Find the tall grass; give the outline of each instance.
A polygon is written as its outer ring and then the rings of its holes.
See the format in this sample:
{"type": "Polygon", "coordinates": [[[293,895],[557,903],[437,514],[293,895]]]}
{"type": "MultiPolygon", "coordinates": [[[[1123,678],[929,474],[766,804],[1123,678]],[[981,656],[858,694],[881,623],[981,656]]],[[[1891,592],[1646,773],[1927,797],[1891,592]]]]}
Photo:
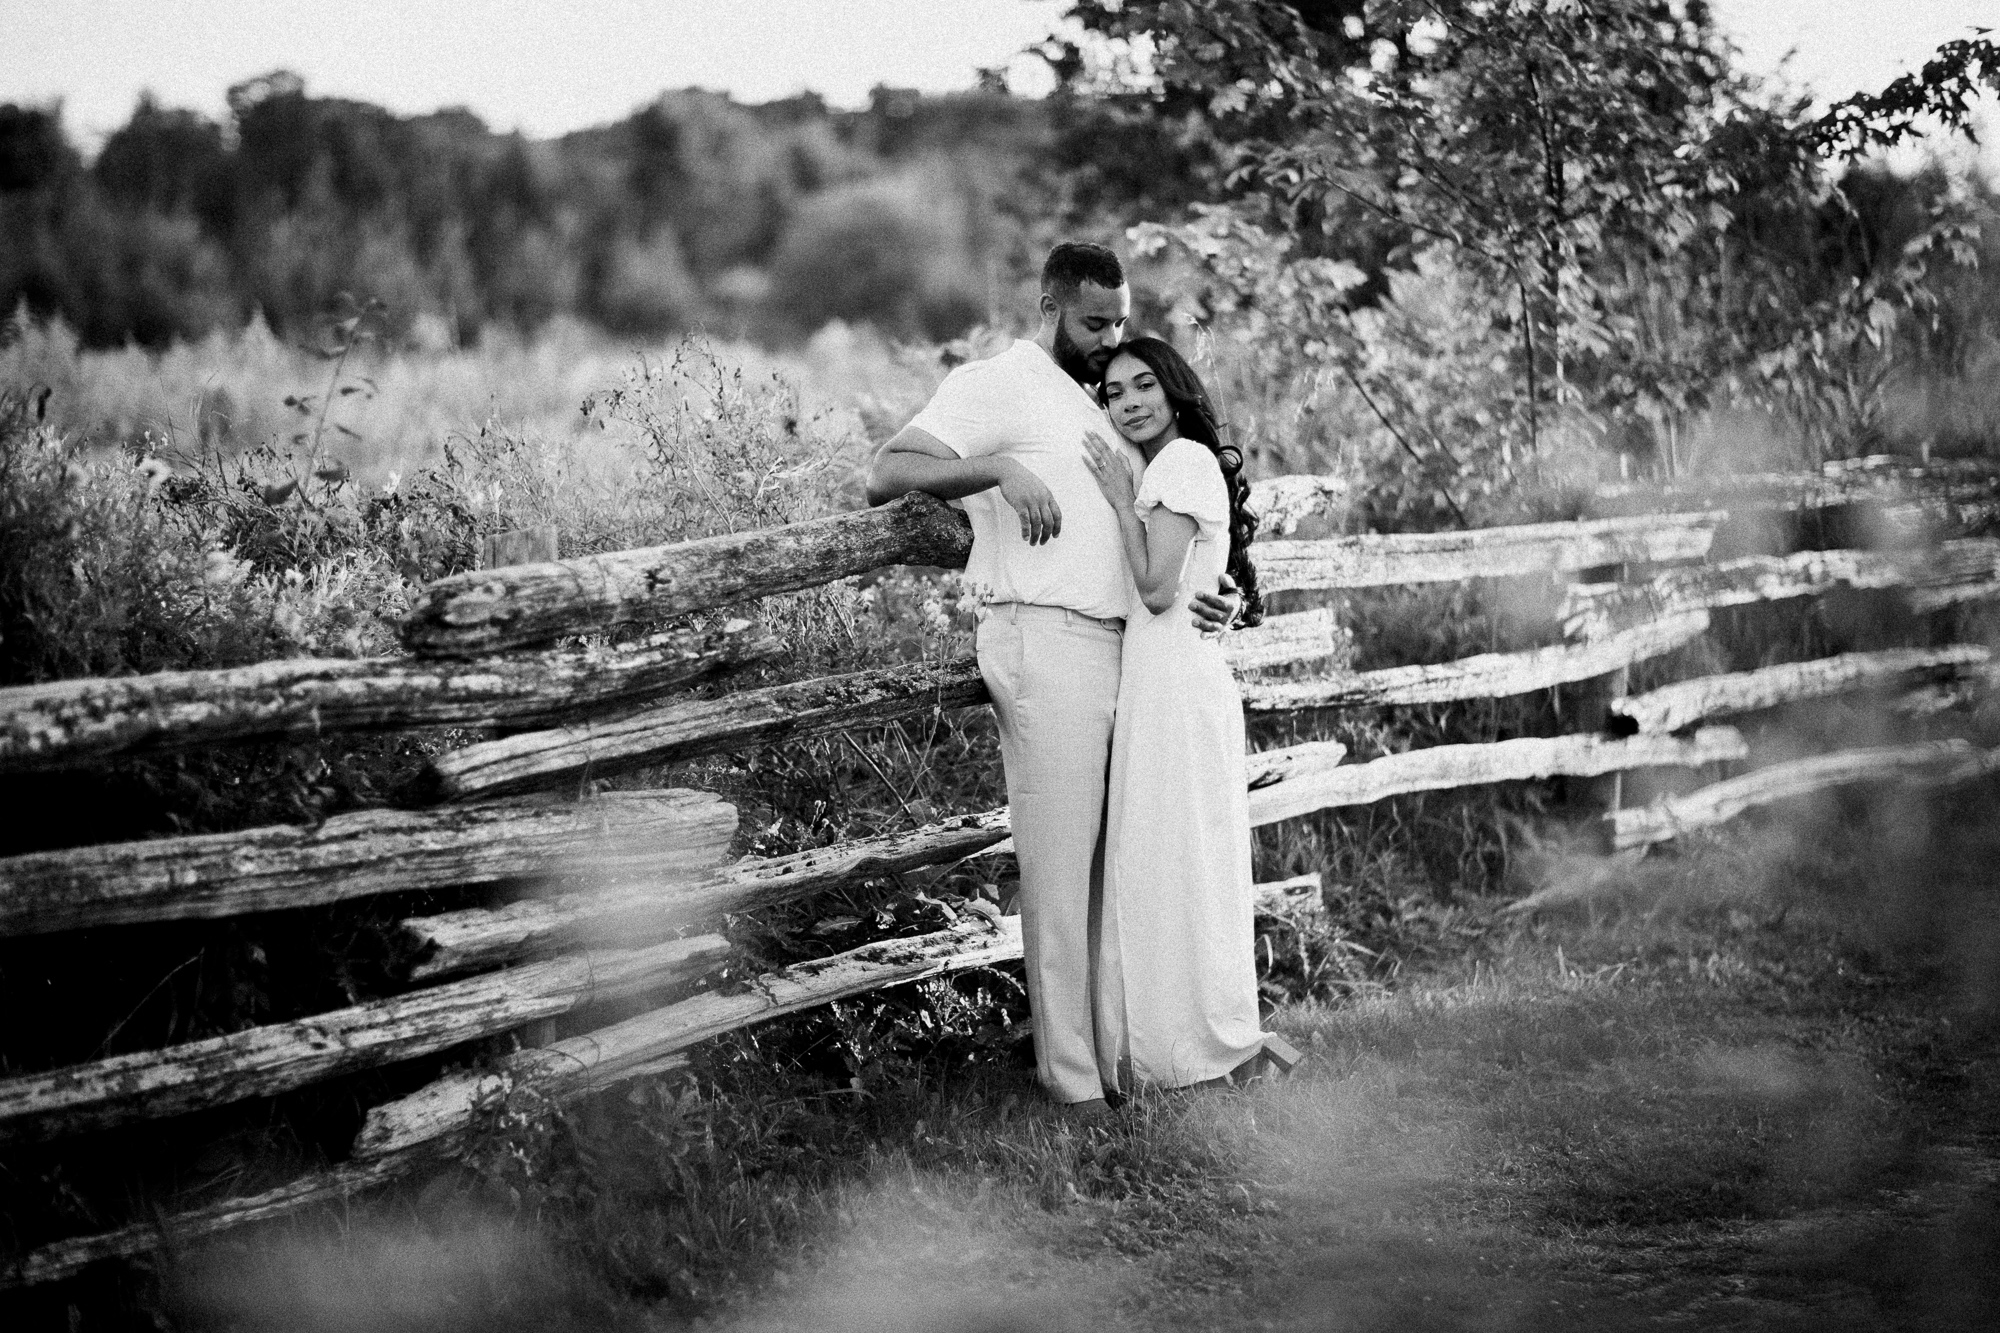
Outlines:
{"type": "MultiPolygon", "coordinates": [[[[636,360],[657,364],[673,360],[679,340],[622,339],[576,321],[556,319],[528,338],[497,330],[468,349],[393,350],[375,344],[359,350],[348,368],[357,391],[337,398],[321,443],[361,481],[374,485],[443,462],[446,444],[488,428],[589,457],[607,428],[628,446],[636,436],[591,414],[584,404],[623,382],[636,360]]],[[[0,386],[49,385],[48,426],[89,449],[122,448],[129,453],[239,452],[265,444],[291,450],[311,425],[286,400],[325,393],[330,380],[324,335],[287,342],[261,321],[162,349],[86,349],[60,320],[37,321],[17,311],[0,328],[0,386]]],[[[879,440],[914,413],[945,371],[933,354],[895,344],[870,328],[833,322],[792,353],[771,352],[752,344],[703,339],[719,358],[755,382],[781,373],[808,414],[836,413],[841,427],[879,440]]]]}

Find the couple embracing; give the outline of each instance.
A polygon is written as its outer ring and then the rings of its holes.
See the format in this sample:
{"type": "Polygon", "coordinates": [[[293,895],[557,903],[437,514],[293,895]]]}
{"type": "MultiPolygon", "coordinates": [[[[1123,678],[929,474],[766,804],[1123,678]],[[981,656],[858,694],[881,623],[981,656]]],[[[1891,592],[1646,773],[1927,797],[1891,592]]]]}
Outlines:
{"type": "Polygon", "coordinates": [[[1262,613],[1247,549],[1255,530],[1240,451],[1222,442],[1215,407],[1195,372],[1169,344],[1154,337],[1123,341],[1131,300],[1118,256],[1102,246],[1064,242],[1051,252],[1042,272],[1037,336],[952,371],[923,411],[876,454],[868,478],[869,501],[880,504],[914,490],[962,502],[974,529],[968,576],[982,596],[977,657],[998,721],[1021,882],[1020,903],[1039,1078],[1053,1099],[1089,1115],[1140,1087],[1180,1087],[1239,1077],[1256,1070],[1263,1047],[1254,970],[1250,840],[1241,702],[1219,636],[1239,615],[1252,624],[1262,613]]]}

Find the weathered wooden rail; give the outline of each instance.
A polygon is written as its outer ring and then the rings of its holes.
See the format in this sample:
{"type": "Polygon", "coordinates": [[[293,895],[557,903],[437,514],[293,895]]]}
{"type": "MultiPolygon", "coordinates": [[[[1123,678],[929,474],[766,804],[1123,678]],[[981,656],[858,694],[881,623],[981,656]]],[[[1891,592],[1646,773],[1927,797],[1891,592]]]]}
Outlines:
{"type": "Polygon", "coordinates": [[[1706,720],[1873,688],[1943,682],[1984,674],[1992,660],[1991,650],[1979,645],[1955,645],[1936,649],[1895,649],[1853,653],[1701,678],[1663,686],[1641,696],[1613,699],[1609,712],[1641,732],[1673,732],[1706,720]]]}
{"type": "Polygon", "coordinates": [[[971,544],[964,519],[939,502],[914,494],[887,506],[783,527],[596,556],[470,572],[436,581],[414,604],[404,626],[404,643],[419,656],[472,656],[711,609],[816,586],[898,562],[962,567],[971,544]]]}
{"type": "Polygon", "coordinates": [[[516,799],[422,811],[368,810],[333,817],[316,826],[284,826],[69,849],[0,859],[0,932],[32,934],[152,921],[222,917],[309,906],[373,895],[531,879],[603,881],[628,878],[661,885],[695,878],[724,860],[737,823],[736,809],[708,792],[670,791],[609,793],[585,803],[516,799]]]}
{"type": "MultiPolygon", "coordinates": [[[[57,1280],[172,1237],[196,1238],[373,1186],[429,1161],[491,1102],[523,1087],[559,1099],[682,1067],[687,1049],[719,1034],[843,997],[1019,957],[1019,931],[980,902],[964,904],[958,924],[925,937],[883,941],[763,976],[746,988],[688,991],[727,949],[708,929],[720,919],[1004,848],[1007,810],[957,815],[921,828],[775,857],[726,861],[736,812],[712,794],[684,791],[595,792],[596,780],[710,754],[984,704],[984,688],[970,659],[900,666],[693,697],[687,687],[781,654],[744,603],[897,564],[960,566],[969,545],[963,520],[936,501],[910,496],[890,506],[755,533],[455,576],[426,589],[403,629],[410,657],[300,662],[0,689],[0,772],[68,769],[120,756],[305,735],[458,725],[487,733],[434,760],[431,808],[343,814],[320,824],[52,851],[0,860],[0,931],[19,936],[295,909],[369,895],[488,886],[490,906],[413,914],[399,925],[409,990],[337,1011],[185,1044],[0,1078],[0,1141],[48,1140],[279,1092],[353,1070],[434,1055],[559,1016],[586,1025],[604,1000],[657,997],[647,1011],[444,1076],[369,1113],[348,1160],[274,1190],[40,1247],[0,1263],[0,1286],[57,1280]],[[551,646],[580,635],[651,633],[632,644],[551,646]]],[[[1593,519],[1437,534],[1288,539],[1344,489],[1329,478],[1277,477],[1253,488],[1265,529],[1256,554],[1266,589],[1312,591],[1628,569],[1630,582],[1569,588],[1563,642],[1442,662],[1351,671],[1351,642],[1331,607],[1285,614],[1225,642],[1252,711],[1381,708],[1498,697],[1608,680],[1699,640],[1713,610],[1850,588],[1892,590],[1919,613],[2000,592],[2000,542],[1951,532],[2000,512],[2000,473],[1970,466],[1917,470],[1878,463],[1798,476],[1604,493],[1593,519]],[[1707,562],[1719,528],[1748,506],[1798,511],[1861,507],[1893,517],[1894,548],[1812,551],[1707,562]]],[[[1260,825],[1419,791],[1657,767],[1704,769],[1744,761],[1751,749],[1736,729],[1701,723],[1862,690],[1984,689],[1996,673],[1987,648],[1963,645],[1857,653],[1677,682],[1639,695],[1609,688],[1609,730],[1439,746],[1351,762],[1339,743],[1312,742],[1248,756],[1250,815],[1260,825]]],[[[1937,784],[2000,770],[2000,751],[1947,740],[1789,760],[1606,818],[1610,843],[1639,848],[1805,792],[1894,777],[1937,784]]]]}
{"type": "Polygon", "coordinates": [[[1933,782],[1967,781],[2000,769],[2000,750],[1982,752],[1959,737],[1945,740],[1842,752],[1777,763],[1647,807],[1612,812],[1613,848],[1624,849],[1672,839],[1686,832],[1721,823],[1753,808],[1837,787],[1912,775],[1933,782]]]}
{"type": "Polygon", "coordinates": [[[639,949],[595,951],[549,959],[509,972],[486,974],[292,1022],[252,1028],[207,1040],[0,1080],[0,1138],[46,1138],[269,1095],[360,1068],[416,1057],[698,973],[727,954],[728,942],[719,936],[699,936],[639,949]]]}
{"type": "Polygon", "coordinates": [[[942,708],[959,708],[986,701],[986,691],[975,661],[964,659],[938,666],[924,664],[897,666],[781,685],[704,700],[668,704],[608,722],[584,722],[468,746],[442,756],[432,766],[439,789],[451,799],[519,792],[570,782],[585,776],[601,777],[732,749],[893,720],[942,708]]]}
{"type": "Polygon", "coordinates": [[[1507,653],[1485,654],[1448,663],[1388,668],[1356,673],[1336,673],[1305,681],[1247,682],[1242,688],[1246,708],[1259,711],[1423,704],[1475,698],[1501,698],[1600,677],[1688,644],[1708,630],[1708,614],[1698,611],[1644,623],[1592,642],[1507,653]]]}
{"type": "Polygon", "coordinates": [[[1669,569],[1644,583],[1588,586],[1573,589],[1564,610],[1566,632],[1579,638],[1594,639],[1652,618],[1819,595],[1838,589],[1907,591],[1914,608],[1925,611],[1992,595],[2000,586],[2000,538],[1970,538],[1947,541],[1934,548],[1889,552],[1852,550],[1810,551],[1779,557],[1748,557],[1710,565],[1669,569]]]}
{"type": "Polygon", "coordinates": [[[233,741],[437,726],[545,726],[631,702],[638,704],[722,671],[781,654],[778,639],[740,619],[715,630],[667,634],[625,649],[588,646],[563,651],[462,661],[407,659],[293,659],[213,671],[182,671],[118,678],[72,680],[0,689],[0,772],[41,770],[86,764],[116,755],[186,749],[233,741]]]}
{"type": "Polygon", "coordinates": [[[1980,460],[1922,463],[1885,455],[1830,463],[1819,473],[1756,473],[1697,477],[1669,484],[1633,483],[1602,487],[1593,496],[1592,511],[1604,517],[1679,510],[1722,510],[1737,514],[1760,511],[1828,511],[1863,505],[1876,511],[1929,510],[1940,516],[1984,520],[1995,501],[2000,467],[1980,460]],[[1971,510],[1970,515],[1947,515],[1947,506],[1971,510]]]}
{"type": "Polygon", "coordinates": [[[1618,564],[1694,560],[1706,555],[1723,512],[1677,513],[1436,533],[1341,537],[1315,541],[1271,541],[1257,544],[1259,582],[1268,589],[1346,589],[1573,571],[1618,564]]]}

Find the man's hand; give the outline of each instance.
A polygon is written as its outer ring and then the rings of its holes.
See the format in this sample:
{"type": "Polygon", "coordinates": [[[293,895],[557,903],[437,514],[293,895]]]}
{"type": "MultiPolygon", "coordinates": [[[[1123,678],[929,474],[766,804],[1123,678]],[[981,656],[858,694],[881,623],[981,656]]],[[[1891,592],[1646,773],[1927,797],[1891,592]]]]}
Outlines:
{"type": "Polygon", "coordinates": [[[1203,634],[1219,634],[1231,628],[1241,607],[1242,599],[1238,586],[1226,571],[1220,576],[1217,593],[1199,592],[1191,597],[1189,605],[1194,627],[1203,634]]]}
{"type": "Polygon", "coordinates": [[[1042,544],[1061,533],[1061,512],[1052,492],[1038,476],[1015,460],[998,456],[961,457],[944,443],[915,426],[906,427],[886,443],[872,459],[865,484],[870,505],[886,504],[911,491],[923,491],[944,500],[954,500],[995,487],[1020,519],[1023,540],[1032,545],[1042,544]]]}
{"type": "Polygon", "coordinates": [[[1062,521],[1060,509],[1051,490],[1042,480],[1026,467],[1011,459],[1002,459],[998,487],[1002,497],[1016,513],[1020,521],[1022,538],[1031,545],[1040,545],[1060,535],[1062,521]]]}

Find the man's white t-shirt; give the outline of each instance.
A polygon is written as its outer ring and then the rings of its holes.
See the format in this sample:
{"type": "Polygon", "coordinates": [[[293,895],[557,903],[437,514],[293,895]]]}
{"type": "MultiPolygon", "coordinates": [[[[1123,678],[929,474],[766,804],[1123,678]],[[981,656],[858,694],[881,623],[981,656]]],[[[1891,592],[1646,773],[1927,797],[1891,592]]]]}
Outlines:
{"type": "Polygon", "coordinates": [[[965,497],[962,502],[973,528],[974,540],[967,571],[970,582],[991,600],[1024,602],[1066,608],[1100,618],[1123,618],[1130,608],[1131,584],[1117,520],[1086,465],[1083,438],[1091,430],[1121,451],[1136,475],[1143,470],[1143,455],[1119,437],[1094,399],[1033,340],[1017,339],[1006,352],[955,368],[910,425],[934,437],[963,458],[1003,455],[1019,462],[1048,485],[1061,512],[1061,535],[1037,547],[1023,539],[1018,515],[995,487],[965,497]]]}

